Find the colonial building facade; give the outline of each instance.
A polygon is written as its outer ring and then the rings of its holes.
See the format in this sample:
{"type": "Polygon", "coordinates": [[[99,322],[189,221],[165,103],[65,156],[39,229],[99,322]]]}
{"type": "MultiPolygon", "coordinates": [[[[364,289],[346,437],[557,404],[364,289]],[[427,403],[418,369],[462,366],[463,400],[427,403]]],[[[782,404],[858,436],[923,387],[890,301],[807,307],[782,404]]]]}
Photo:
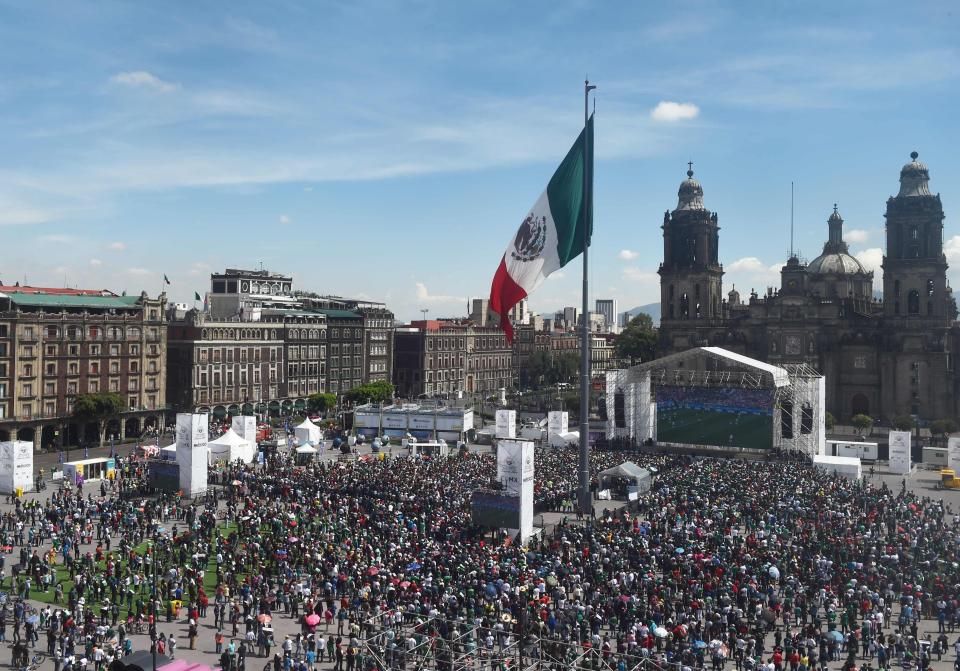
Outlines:
{"type": "Polygon", "coordinates": [[[772,363],[807,362],[825,375],[827,409],[842,421],[860,413],[888,421],[898,415],[912,415],[925,420],[956,417],[958,393],[952,352],[960,341],[955,323],[957,307],[946,277],[947,264],[943,249],[943,211],[941,199],[929,191],[929,171],[914,152],[901,170],[899,194],[888,199],[886,209],[886,253],[883,258],[883,299],[873,298],[873,275],[850,253],[843,239],[843,219],[835,206],[827,221],[827,239],[821,255],[807,263],[792,255],[781,269],[781,286],[742,299],[735,289],[722,297],[723,268],[718,261],[719,234],[718,215],[704,207],[703,189],[690,170],[680,187],[677,208],[664,214],[663,231],[664,257],[659,269],[661,289],[661,351],[671,353],[702,345],[717,345],[772,363]]]}
{"type": "Polygon", "coordinates": [[[108,291],[11,286],[0,286],[0,440],[25,439],[45,448],[83,444],[96,446],[115,436],[117,440],[139,437],[145,429],[162,428],[166,403],[166,295],[151,298],[145,293],[135,296],[119,296],[108,291]],[[120,415],[103,422],[74,416],[73,408],[77,394],[115,393],[121,397],[125,409],[120,415]]]}

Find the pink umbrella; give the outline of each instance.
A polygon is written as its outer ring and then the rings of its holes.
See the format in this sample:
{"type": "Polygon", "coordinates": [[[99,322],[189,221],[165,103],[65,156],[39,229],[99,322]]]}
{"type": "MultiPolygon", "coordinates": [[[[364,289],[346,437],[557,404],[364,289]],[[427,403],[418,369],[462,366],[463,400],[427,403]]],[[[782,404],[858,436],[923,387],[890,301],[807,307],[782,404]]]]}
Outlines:
{"type": "Polygon", "coordinates": [[[378,575],[379,571],[379,568],[375,567],[370,567],[366,573],[370,576],[374,576],[378,575]]]}
{"type": "Polygon", "coordinates": [[[312,627],[317,625],[321,620],[320,616],[314,613],[309,614],[311,615],[306,616],[305,621],[307,625],[312,627]]]}

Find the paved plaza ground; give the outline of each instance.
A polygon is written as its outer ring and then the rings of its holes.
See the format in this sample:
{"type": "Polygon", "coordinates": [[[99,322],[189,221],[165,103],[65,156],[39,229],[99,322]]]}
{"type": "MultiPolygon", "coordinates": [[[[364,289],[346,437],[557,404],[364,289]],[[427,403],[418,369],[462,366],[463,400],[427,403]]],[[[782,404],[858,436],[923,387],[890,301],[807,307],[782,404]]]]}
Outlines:
{"type": "MultiPolygon", "coordinates": [[[[906,478],[890,473],[884,465],[878,465],[871,475],[866,468],[864,474],[875,487],[884,483],[897,492],[905,481],[907,488],[921,495],[944,501],[949,514],[960,510],[960,492],[937,489],[938,471],[919,469],[906,478]]],[[[162,617],[157,631],[169,636],[174,635],[177,640],[176,658],[219,667],[219,657],[215,649],[212,607],[205,618],[201,619],[197,650],[188,649],[187,623],[185,617],[168,622],[162,617]]],[[[277,644],[281,643],[286,635],[295,636],[300,630],[300,625],[292,618],[277,611],[273,623],[277,644]]],[[[937,671],[949,671],[956,659],[954,643],[960,640],[960,632],[949,635],[950,651],[939,661],[933,656],[932,670],[937,671]]],[[[548,513],[537,517],[538,523],[548,529],[563,520],[574,522],[577,517],[571,514],[548,513]]],[[[937,621],[923,620],[919,629],[920,638],[935,638],[937,634],[937,621]]],[[[269,660],[253,655],[247,658],[246,671],[261,671],[269,660]]],[[[135,650],[149,650],[150,642],[146,634],[131,634],[135,650]]],[[[12,648],[8,641],[0,645],[0,654],[7,653],[0,660],[1,664],[10,664],[12,648]]],[[[45,455],[38,460],[36,467],[43,465],[47,472],[56,462],[56,455],[45,455]]],[[[620,502],[597,501],[598,513],[624,504],[620,502]]],[[[322,633],[336,633],[337,626],[335,621],[328,629],[322,622],[316,629],[322,633]]],[[[50,491],[39,494],[28,494],[25,498],[45,500],[50,491]]],[[[49,658],[40,665],[44,671],[54,669],[53,661],[49,658]]],[[[45,635],[41,633],[38,649],[45,651],[45,635]]],[[[92,494],[99,483],[88,483],[85,488],[92,494]]],[[[840,669],[842,662],[830,662],[830,669],[840,669]]],[[[10,508],[10,502],[2,502],[0,510],[5,511],[10,508]]],[[[489,447],[471,446],[472,450],[480,451],[489,450],[489,447]]],[[[93,550],[95,545],[80,546],[82,551],[93,550]]],[[[333,668],[331,663],[317,664],[322,668],[333,668]]],[[[360,453],[369,453],[369,447],[362,447],[360,453]]],[[[337,458],[335,454],[325,454],[326,459],[337,458]]],[[[103,450],[91,450],[92,457],[103,450]]],[[[727,669],[733,669],[733,663],[727,661],[727,669]]],[[[228,624],[224,634],[231,633],[228,624]]],[[[45,604],[34,602],[40,608],[45,604]]]]}

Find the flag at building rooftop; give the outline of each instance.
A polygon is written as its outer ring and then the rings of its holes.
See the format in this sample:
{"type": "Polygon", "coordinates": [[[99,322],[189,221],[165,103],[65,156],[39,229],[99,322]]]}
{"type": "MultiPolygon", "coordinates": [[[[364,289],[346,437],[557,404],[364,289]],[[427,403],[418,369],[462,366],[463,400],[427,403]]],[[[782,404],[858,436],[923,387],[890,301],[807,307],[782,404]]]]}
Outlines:
{"type": "Polygon", "coordinates": [[[170,285],[171,283],[166,274],[163,275],[165,284],[170,285]]]}
{"type": "Polygon", "coordinates": [[[201,297],[198,292],[195,292],[195,301],[200,301],[202,300],[201,297]]]}
{"type": "Polygon", "coordinates": [[[558,270],[582,253],[592,234],[592,211],[584,213],[584,156],[586,152],[588,176],[592,176],[593,152],[593,116],[591,115],[584,129],[521,224],[505,251],[492,283],[490,301],[490,309],[499,314],[501,326],[509,343],[513,339],[513,331],[508,315],[512,307],[535,290],[546,277],[558,270]]]}

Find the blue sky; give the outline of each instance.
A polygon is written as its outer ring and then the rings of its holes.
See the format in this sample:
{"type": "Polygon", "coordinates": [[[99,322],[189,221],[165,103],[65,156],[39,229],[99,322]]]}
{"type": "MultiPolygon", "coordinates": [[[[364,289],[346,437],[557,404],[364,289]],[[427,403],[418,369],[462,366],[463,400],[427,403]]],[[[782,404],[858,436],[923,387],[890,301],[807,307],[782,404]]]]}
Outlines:
{"type": "MultiPolygon", "coordinates": [[[[387,301],[401,318],[463,314],[467,297],[485,295],[504,248],[582,125],[581,87],[585,72],[597,83],[595,221],[591,279],[593,297],[617,297],[622,309],[657,300],[663,211],[676,206],[676,191],[691,158],[708,206],[719,213],[725,285],[761,291],[775,280],[789,248],[790,181],[796,181],[796,245],[807,259],[817,255],[826,237],[826,219],[837,201],[852,250],[879,273],[885,200],[897,191],[899,168],[916,148],[945,204],[948,259],[960,269],[960,161],[957,157],[960,62],[960,29],[955,2],[746,2],[292,2],[72,3],[0,2],[0,280],[157,293],[166,272],[174,300],[188,300],[207,289],[211,269],[263,266],[292,274],[300,288],[387,301]]],[[[546,282],[530,301],[536,310],[579,304],[578,262],[546,282]]]]}

